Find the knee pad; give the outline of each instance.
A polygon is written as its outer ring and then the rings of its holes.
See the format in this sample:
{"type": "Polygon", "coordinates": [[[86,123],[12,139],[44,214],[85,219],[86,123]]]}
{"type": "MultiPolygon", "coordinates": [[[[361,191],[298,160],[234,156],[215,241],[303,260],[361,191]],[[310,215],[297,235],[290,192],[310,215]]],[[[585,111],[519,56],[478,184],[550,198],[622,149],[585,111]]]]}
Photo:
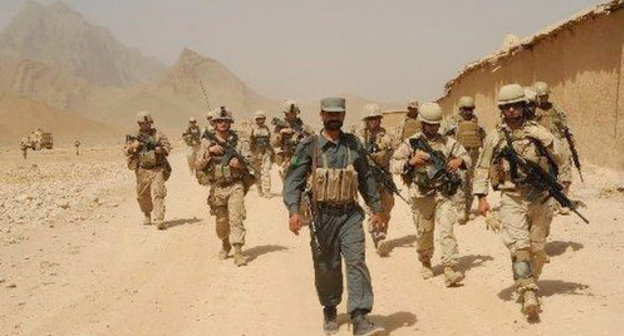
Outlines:
{"type": "Polygon", "coordinates": [[[530,261],[530,253],[525,250],[520,250],[512,255],[512,266],[513,276],[514,280],[524,279],[528,279],[533,277],[533,272],[532,267],[530,261]]]}

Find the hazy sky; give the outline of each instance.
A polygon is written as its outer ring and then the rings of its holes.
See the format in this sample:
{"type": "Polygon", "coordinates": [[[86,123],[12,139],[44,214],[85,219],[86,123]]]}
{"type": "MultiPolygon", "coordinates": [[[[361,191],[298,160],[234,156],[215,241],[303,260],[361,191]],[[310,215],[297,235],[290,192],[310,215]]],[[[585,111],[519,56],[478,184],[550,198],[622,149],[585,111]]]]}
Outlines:
{"type": "MultiPolygon", "coordinates": [[[[581,10],[601,2],[589,0],[471,0],[464,1],[398,0],[220,0],[65,0],[66,4],[83,14],[90,22],[110,29],[117,38],[127,45],[140,48],[145,54],[156,56],[168,65],[173,63],[182,49],[188,47],[220,61],[258,92],[275,98],[288,97],[304,100],[340,93],[352,93],[379,100],[402,103],[411,97],[429,100],[441,95],[444,83],[458,72],[466,63],[480,58],[498,48],[507,32],[521,37],[532,34],[581,10]]],[[[0,0],[0,27],[6,26],[24,0],[0,0]]],[[[40,0],[44,5],[55,1],[40,0]]]]}

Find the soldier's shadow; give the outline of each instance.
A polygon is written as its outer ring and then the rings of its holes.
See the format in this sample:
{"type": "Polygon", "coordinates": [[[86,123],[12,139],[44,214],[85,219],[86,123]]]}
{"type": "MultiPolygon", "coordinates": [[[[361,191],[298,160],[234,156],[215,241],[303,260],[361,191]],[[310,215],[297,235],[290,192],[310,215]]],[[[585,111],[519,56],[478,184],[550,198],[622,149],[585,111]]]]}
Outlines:
{"type": "MultiPolygon", "coordinates": [[[[484,255],[467,255],[459,258],[457,268],[456,270],[464,274],[468,272],[474,268],[483,266],[484,263],[494,260],[494,258],[490,256],[484,255]]],[[[433,267],[434,275],[442,274],[444,269],[444,265],[438,264],[433,267]]]]}
{"type": "Polygon", "coordinates": [[[246,250],[245,253],[247,256],[247,261],[250,262],[265,254],[281,251],[288,250],[288,248],[284,246],[278,245],[259,245],[261,246],[256,246],[246,250]]]}
{"type": "Polygon", "coordinates": [[[545,251],[548,256],[559,256],[564,254],[569,248],[573,251],[577,251],[583,248],[585,246],[580,243],[569,241],[553,241],[547,243],[545,247],[545,251]]]}
{"type": "MultiPolygon", "coordinates": [[[[590,287],[589,285],[573,282],[569,282],[560,280],[543,280],[536,283],[539,287],[539,296],[544,297],[549,297],[555,295],[574,295],[593,296],[593,294],[589,291],[590,287]]],[[[516,289],[514,285],[512,285],[498,293],[499,298],[505,301],[510,301],[516,298],[516,289]]]]}
{"type": "Polygon", "coordinates": [[[408,235],[406,236],[386,241],[390,249],[390,252],[396,248],[411,247],[415,246],[413,245],[416,240],[416,236],[414,235],[408,235]]]}
{"type": "Polygon", "coordinates": [[[202,221],[202,220],[195,217],[191,218],[184,218],[167,221],[164,222],[165,229],[169,229],[177,226],[191,224],[197,223],[202,221]]]}
{"type": "MultiPolygon", "coordinates": [[[[383,328],[383,330],[379,332],[373,335],[391,335],[391,333],[399,329],[413,326],[417,321],[417,317],[413,313],[409,312],[397,312],[386,316],[374,314],[369,315],[370,320],[377,325],[383,328]]],[[[337,318],[339,326],[341,326],[350,322],[350,318],[348,314],[339,314],[337,318]]]]}

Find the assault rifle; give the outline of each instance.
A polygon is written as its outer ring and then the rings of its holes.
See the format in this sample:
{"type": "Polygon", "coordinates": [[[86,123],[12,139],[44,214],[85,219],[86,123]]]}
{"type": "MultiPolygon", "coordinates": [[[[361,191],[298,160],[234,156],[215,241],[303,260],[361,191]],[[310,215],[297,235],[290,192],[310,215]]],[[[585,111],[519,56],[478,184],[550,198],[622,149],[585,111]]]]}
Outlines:
{"type": "Polygon", "coordinates": [[[528,196],[529,199],[534,199],[542,193],[546,191],[549,195],[543,199],[542,204],[552,197],[562,206],[568,208],[583,220],[587,224],[589,224],[588,219],[578,212],[577,207],[563,192],[563,186],[557,182],[556,177],[545,171],[540,165],[535,162],[521,158],[517,153],[513,147],[509,133],[505,132],[507,146],[501,151],[500,156],[504,157],[509,160],[512,171],[512,178],[516,175],[514,183],[525,183],[530,185],[533,189],[528,196]],[[518,167],[526,176],[522,178],[517,176],[517,171],[518,167]]]}
{"type": "MultiPolygon", "coordinates": [[[[420,150],[429,154],[429,160],[427,170],[427,177],[432,184],[431,188],[438,189],[443,195],[447,196],[454,195],[457,191],[462,182],[460,176],[456,173],[451,173],[447,171],[447,159],[442,152],[433,150],[426,140],[422,136],[418,138],[410,138],[409,141],[410,146],[414,152],[420,150]]],[[[415,172],[415,168],[411,167],[407,174],[408,176],[412,176],[415,172]]]]}
{"type": "Polygon", "coordinates": [[[139,133],[141,134],[136,135],[132,134],[127,134],[126,137],[126,141],[127,143],[135,141],[139,142],[141,146],[139,149],[139,153],[143,153],[148,152],[154,150],[158,146],[158,142],[151,139],[153,138],[148,135],[144,134],[139,133]]]}
{"type": "Polygon", "coordinates": [[[570,132],[569,127],[568,129],[567,127],[563,129],[563,134],[565,137],[571,151],[574,164],[577,169],[578,170],[581,181],[584,182],[582,174],[579,156],[575,146],[575,143],[571,133],[570,132]]]}
{"type": "Polygon", "coordinates": [[[222,164],[225,165],[229,164],[229,163],[232,158],[236,158],[244,165],[243,174],[243,178],[251,178],[255,181],[256,177],[256,173],[253,169],[253,165],[229,143],[220,139],[213,133],[206,130],[201,137],[211,141],[213,141],[220,145],[224,149],[224,153],[222,157],[222,164]]]}
{"type": "Polygon", "coordinates": [[[367,150],[365,152],[369,162],[370,162],[369,166],[371,170],[373,177],[377,183],[381,184],[381,185],[404,201],[407,205],[409,203],[401,194],[392,177],[391,173],[380,166],[374,161],[370,155],[371,153],[367,150]]]}

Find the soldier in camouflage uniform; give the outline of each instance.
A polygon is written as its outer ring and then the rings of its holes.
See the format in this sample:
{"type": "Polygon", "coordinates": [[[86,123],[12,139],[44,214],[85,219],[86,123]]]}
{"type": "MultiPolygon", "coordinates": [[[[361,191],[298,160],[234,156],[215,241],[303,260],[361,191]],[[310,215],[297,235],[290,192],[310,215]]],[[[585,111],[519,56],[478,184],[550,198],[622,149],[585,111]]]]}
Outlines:
{"type": "MultiPolygon", "coordinates": [[[[356,130],[356,134],[359,139],[364,145],[369,154],[370,163],[378,166],[387,171],[389,170],[389,164],[393,151],[393,139],[380,124],[383,117],[380,107],[376,104],[366,104],[364,108],[363,126],[356,130]]],[[[372,224],[372,212],[370,208],[366,206],[363,206],[368,216],[368,228],[377,251],[380,256],[387,256],[390,251],[390,247],[386,240],[388,226],[391,216],[391,211],[394,206],[394,195],[382,185],[378,183],[378,189],[382,206],[381,216],[384,223],[383,230],[379,231],[374,228],[372,224]]]]}
{"type": "Polygon", "coordinates": [[[75,140],[74,144],[75,150],[75,154],[76,156],[80,155],[79,152],[79,148],[81,144],[82,143],[78,140],[75,140]]]}
{"type": "Polygon", "coordinates": [[[251,159],[248,143],[242,139],[230,128],[233,122],[232,113],[226,107],[221,107],[217,115],[213,120],[215,124],[214,134],[218,141],[214,140],[203,139],[201,148],[198,155],[195,167],[201,184],[210,185],[210,192],[208,199],[211,215],[215,216],[216,228],[216,234],[222,241],[222,247],[218,255],[219,259],[224,260],[228,258],[230,250],[234,247],[234,262],[236,266],[243,266],[248,263],[242,251],[245,241],[246,230],[244,224],[246,213],[244,197],[251,185],[246,178],[253,167],[248,167],[236,156],[228,157],[224,143],[228,143],[247,160],[251,159]]]}
{"type": "MultiPolygon", "coordinates": [[[[468,96],[463,96],[458,101],[458,105],[459,113],[449,118],[445,129],[444,134],[454,137],[467,151],[470,156],[472,163],[476,162],[485,137],[485,131],[480,125],[477,117],[474,113],[475,106],[474,99],[468,96]]],[[[473,169],[467,169],[462,179],[463,180],[464,208],[464,216],[459,218],[459,222],[463,224],[469,220],[470,212],[473,203],[474,197],[472,193],[472,185],[474,172],[473,169]]]]}
{"type": "Polygon", "coordinates": [[[20,150],[24,159],[27,159],[27,151],[29,147],[30,149],[29,143],[29,139],[25,137],[23,137],[20,141],[20,150]]]}
{"type": "Polygon", "coordinates": [[[305,138],[297,147],[295,156],[285,178],[283,194],[285,204],[290,214],[289,229],[297,235],[302,225],[300,214],[300,201],[303,196],[310,196],[314,211],[314,219],[311,224],[311,244],[315,273],[315,284],[320,302],[324,307],[324,330],[328,335],[338,331],[337,313],[336,306],[340,303],[343,290],[342,267],[342,258],[346,264],[348,296],[347,309],[353,323],[353,335],[369,335],[379,329],[365,317],[372,310],[373,298],[371,279],[365,260],[365,236],[362,224],[364,217],[364,212],[358,204],[358,190],[367,204],[373,211],[373,225],[379,232],[384,224],[380,217],[382,209],[376,183],[371,173],[363,144],[353,134],[341,132],[345,114],[345,98],[326,98],[321,101],[321,118],[325,127],[320,133],[305,138]],[[307,184],[310,190],[305,191],[307,184]]]}
{"type": "Polygon", "coordinates": [[[407,113],[404,120],[399,124],[397,131],[398,140],[397,143],[400,143],[407,139],[421,130],[421,125],[417,118],[419,111],[419,102],[416,100],[410,100],[407,105],[407,113]]]}
{"type": "Polygon", "coordinates": [[[143,111],[137,114],[136,119],[140,129],[137,132],[127,135],[124,152],[127,157],[128,168],[135,171],[137,184],[136,188],[137,192],[137,200],[141,210],[144,214],[144,225],[151,225],[151,214],[154,213],[155,223],[160,231],[166,228],[164,223],[165,207],[164,200],[167,194],[167,190],[165,186],[165,182],[170,177],[171,169],[167,157],[171,149],[171,146],[167,138],[163,133],[152,128],[153,120],[149,112],[143,111]]]}
{"type": "Polygon", "coordinates": [[[266,117],[265,113],[261,111],[257,111],[254,117],[255,124],[252,126],[250,134],[250,145],[255,171],[260,174],[260,183],[257,183],[257,189],[260,197],[271,198],[271,170],[273,158],[274,157],[272,148],[270,143],[271,133],[268,127],[265,125],[266,117]]]}
{"type": "Polygon", "coordinates": [[[285,100],[282,105],[282,111],[284,115],[283,123],[289,127],[285,127],[276,124],[272,138],[272,144],[275,150],[275,160],[279,167],[280,176],[283,178],[286,171],[290,165],[290,162],[294,154],[295,149],[298,143],[306,136],[312,133],[312,131],[299,117],[300,109],[296,102],[292,100],[285,100]]]}
{"type": "MultiPolygon", "coordinates": [[[[558,140],[562,144],[561,149],[562,163],[559,169],[560,175],[560,181],[564,186],[566,195],[568,193],[572,182],[572,153],[568,142],[565,136],[565,132],[569,133],[571,139],[574,139],[568,122],[566,113],[558,106],[549,101],[550,89],[548,85],[544,82],[535,82],[533,87],[537,94],[537,103],[536,120],[553,134],[558,140]]],[[[562,207],[557,203],[553,204],[560,214],[565,215],[569,215],[569,209],[562,207]]]]}
{"type": "Polygon", "coordinates": [[[458,284],[463,278],[463,274],[455,270],[458,262],[458,251],[457,242],[453,232],[453,227],[457,220],[460,210],[457,205],[460,203],[457,191],[461,183],[458,176],[456,185],[443,185],[432,179],[429,173],[433,167],[430,161],[431,154],[413,147],[410,140],[415,139],[427,142],[433,151],[438,151],[447,159],[446,167],[441,168],[453,175],[460,170],[468,170],[471,166],[471,160],[470,156],[460,143],[449,136],[439,133],[440,126],[442,119],[442,111],[439,105],[435,103],[427,103],[422,106],[418,119],[421,123],[422,132],[416,133],[402,143],[393,155],[391,163],[391,169],[393,173],[400,174],[408,184],[410,197],[412,204],[412,216],[417,229],[417,252],[422,265],[421,272],[424,279],[428,279],[434,276],[431,261],[434,250],[434,229],[438,227],[446,285],[450,287],[458,284]]]}
{"type": "MultiPolygon", "coordinates": [[[[561,161],[560,143],[550,132],[535,121],[527,120],[524,113],[526,99],[523,88],[517,84],[503,86],[498,93],[498,105],[503,115],[503,122],[494,130],[488,133],[480,156],[475,168],[475,175],[473,191],[479,199],[479,212],[486,217],[490,208],[487,197],[490,182],[494,190],[501,191],[500,217],[502,224],[503,241],[510,251],[514,282],[523,302],[523,312],[530,317],[536,316],[539,310],[539,304],[536,295],[538,289],[537,280],[547,259],[544,249],[553,214],[551,197],[545,201],[547,193],[543,192],[537,196],[532,192],[533,188],[523,180],[524,172],[510,162],[509,158],[501,153],[510,144],[522,159],[539,164],[544,170],[553,172],[561,161]]],[[[492,227],[497,232],[499,227],[492,227]]],[[[489,223],[501,223],[494,221],[489,223]]]]}
{"type": "Polygon", "coordinates": [[[189,124],[186,130],[183,132],[182,137],[185,142],[187,146],[187,160],[188,164],[191,174],[195,173],[194,172],[194,167],[196,159],[197,152],[199,149],[200,143],[201,131],[199,127],[195,118],[192,116],[189,120],[189,124]]]}

